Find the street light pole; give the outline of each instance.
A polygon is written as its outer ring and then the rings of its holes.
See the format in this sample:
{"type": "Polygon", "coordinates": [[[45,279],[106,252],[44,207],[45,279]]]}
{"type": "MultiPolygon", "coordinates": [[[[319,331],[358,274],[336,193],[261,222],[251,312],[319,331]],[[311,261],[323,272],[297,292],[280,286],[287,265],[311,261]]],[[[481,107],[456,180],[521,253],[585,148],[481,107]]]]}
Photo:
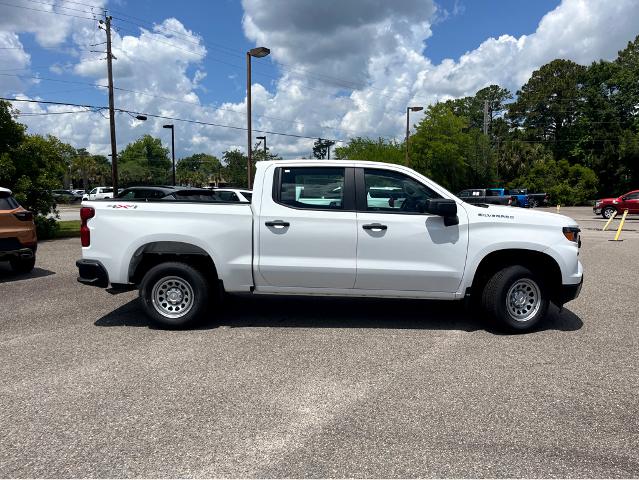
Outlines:
{"type": "Polygon", "coordinates": [[[407,107],[406,112],[406,129],[405,162],[406,166],[409,166],[409,144],[410,128],[410,124],[409,115],[410,111],[414,111],[414,112],[423,110],[423,107],[417,106],[419,107],[407,107]]]}
{"type": "Polygon", "coordinates": [[[175,157],[174,134],[174,125],[172,124],[166,124],[162,127],[171,129],[171,137],[172,165],[172,176],[173,186],[177,185],[176,184],[176,172],[175,157]]]}
{"type": "Polygon", "coordinates": [[[263,47],[257,47],[247,51],[246,55],[247,65],[247,148],[248,146],[247,155],[247,186],[250,190],[251,186],[252,152],[252,111],[251,88],[251,57],[261,58],[266,56],[270,53],[270,49],[263,47]]]}

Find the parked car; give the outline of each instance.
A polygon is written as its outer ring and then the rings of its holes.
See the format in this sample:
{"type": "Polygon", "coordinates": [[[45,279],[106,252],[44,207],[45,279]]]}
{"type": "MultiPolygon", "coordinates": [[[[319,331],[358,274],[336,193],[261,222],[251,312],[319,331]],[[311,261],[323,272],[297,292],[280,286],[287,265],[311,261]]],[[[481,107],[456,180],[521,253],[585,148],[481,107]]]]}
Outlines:
{"type": "Polygon", "coordinates": [[[85,194],[85,190],[81,189],[74,189],[72,190],[71,190],[74,194],[82,196],[85,194]]]}
{"type": "Polygon", "coordinates": [[[27,273],[33,269],[36,261],[37,239],[35,226],[32,213],[21,207],[12,195],[11,189],[0,188],[0,261],[8,261],[15,272],[20,273],[27,273]]]}
{"type": "Polygon", "coordinates": [[[118,196],[117,199],[142,200],[168,200],[214,202],[237,202],[250,203],[250,199],[246,198],[250,195],[250,191],[231,189],[217,189],[197,188],[174,186],[141,186],[125,188],[118,196]]]}
{"type": "Polygon", "coordinates": [[[141,186],[137,187],[132,187],[126,188],[119,193],[117,197],[119,199],[135,199],[139,200],[160,199],[176,191],[176,187],[154,186],[141,186]]]}
{"type": "Polygon", "coordinates": [[[223,201],[237,201],[245,203],[250,203],[252,196],[252,191],[244,189],[224,188],[213,188],[213,191],[217,192],[223,201]]]}
{"type": "Polygon", "coordinates": [[[82,259],[77,261],[80,283],[117,289],[139,288],[143,309],[152,320],[167,326],[182,327],[204,316],[208,306],[225,291],[258,294],[353,296],[458,300],[475,297],[489,317],[514,331],[529,330],[546,315],[550,301],[560,305],[579,296],[584,272],[579,259],[579,227],[573,219],[554,213],[465,203],[429,179],[405,166],[373,162],[328,160],[283,160],[257,162],[252,203],[198,203],[167,201],[86,202],[80,212],[82,259]],[[393,205],[370,202],[368,193],[385,189],[393,194],[393,205]]]}
{"type": "Polygon", "coordinates": [[[113,187],[95,187],[87,194],[85,193],[82,198],[83,201],[87,200],[91,201],[109,198],[113,198],[113,187]]]}
{"type": "Polygon", "coordinates": [[[78,202],[82,200],[82,194],[78,194],[71,190],[56,189],[51,192],[53,197],[57,203],[73,203],[78,202]]]}
{"type": "Polygon", "coordinates": [[[604,218],[608,219],[616,212],[619,214],[628,209],[628,214],[639,214],[639,190],[634,190],[616,198],[607,198],[596,200],[595,204],[592,211],[597,215],[601,214],[604,218]]]}
{"type": "Polygon", "coordinates": [[[527,207],[534,208],[541,206],[547,206],[549,197],[546,193],[529,193],[527,189],[511,189],[510,193],[513,199],[512,202],[513,206],[527,207]]]}
{"type": "Polygon", "coordinates": [[[486,189],[469,189],[459,192],[457,196],[464,201],[468,203],[475,204],[511,205],[511,197],[505,189],[497,188],[488,188],[486,189]]]}

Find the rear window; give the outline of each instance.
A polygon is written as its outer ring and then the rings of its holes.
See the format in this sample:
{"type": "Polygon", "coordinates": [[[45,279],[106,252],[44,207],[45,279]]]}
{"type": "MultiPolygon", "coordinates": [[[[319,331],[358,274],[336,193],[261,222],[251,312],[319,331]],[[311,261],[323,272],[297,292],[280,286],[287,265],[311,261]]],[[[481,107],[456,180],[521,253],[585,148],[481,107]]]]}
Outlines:
{"type": "Polygon", "coordinates": [[[0,210],[12,210],[19,207],[19,205],[17,201],[11,196],[5,194],[5,195],[0,194],[0,210]]]}
{"type": "Polygon", "coordinates": [[[242,192],[242,194],[250,203],[252,200],[252,192],[242,192]]]}

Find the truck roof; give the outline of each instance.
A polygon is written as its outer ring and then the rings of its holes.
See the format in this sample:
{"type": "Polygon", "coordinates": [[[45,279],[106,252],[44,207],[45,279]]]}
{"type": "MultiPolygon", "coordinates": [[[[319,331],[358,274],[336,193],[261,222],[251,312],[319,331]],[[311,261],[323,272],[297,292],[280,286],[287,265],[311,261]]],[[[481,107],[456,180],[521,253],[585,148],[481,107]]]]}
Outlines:
{"type": "Polygon", "coordinates": [[[257,166],[261,164],[266,166],[271,164],[276,165],[299,164],[307,163],[309,164],[325,166],[353,166],[357,165],[368,166],[382,166],[399,167],[408,168],[401,164],[363,160],[336,160],[314,159],[283,159],[281,160],[277,160],[261,161],[257,162],[257,166]]]}

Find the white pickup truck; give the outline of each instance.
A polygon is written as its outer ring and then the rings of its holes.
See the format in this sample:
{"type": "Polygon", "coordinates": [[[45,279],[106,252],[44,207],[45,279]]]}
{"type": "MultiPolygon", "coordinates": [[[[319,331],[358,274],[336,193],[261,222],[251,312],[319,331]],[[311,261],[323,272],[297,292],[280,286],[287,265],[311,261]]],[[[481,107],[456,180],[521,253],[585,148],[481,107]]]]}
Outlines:
{"type": "Polygon", "coordinates": [[[88,201],[99,200],[109,198],[113,198],[113,187],[95,187],[89,192],[83,194],[82,201],[88,201]]]}
{"type": "Polygon", "coordinates": [[[583,274],[578,255],[580,244],[579,226],[573,219],[557,214],[490,205],[469,205],[427,178],[404,166],[362,161],[288,160],[257,162],[252,203],[199,203],[180,201],[132,201],[106,200],[82,203],[81,216],[82,259],[77,261],[80,283],[106,288],[138,288],[144,310],[153,320],[167,326],[184,326],[206,315],[209,304],[223,292],[242,292],[258,294],[393,297],[449,300],[476,299],[489,318],[514,331],[528,330],[546,315],[550,301],[560,305],[579,296],[583,274]]]}

